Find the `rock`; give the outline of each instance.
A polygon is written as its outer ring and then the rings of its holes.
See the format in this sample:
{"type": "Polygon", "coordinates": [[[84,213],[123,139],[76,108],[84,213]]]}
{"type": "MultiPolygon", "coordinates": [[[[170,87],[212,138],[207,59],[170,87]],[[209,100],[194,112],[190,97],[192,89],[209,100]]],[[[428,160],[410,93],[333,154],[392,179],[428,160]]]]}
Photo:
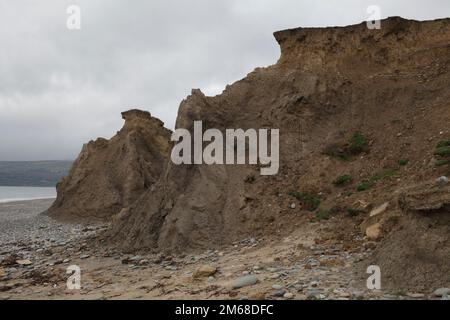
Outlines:
{"type": "Polygon", "coordinates": [[[407,295],[408,297],[416,299],[423,298],[425,297],[425,295],[420,293],[407,293],[407,295]]]}
{"type": "Polygon", "coordinates": [[[22,266],[28,266],[32,264],[34,264],[28,259],[25,259],[21,260],[16,260],[16,263],[22,266]]]}
{"type": "Polygon", "coordinates": [[[208,277],[213,275],[217,272],[217,268],[207,265],[203,265],[196,270],[193,275],[193,278],[199,278],[208,277]]]}
{"type": "Polygon", "coordinates": [[[143,259],[141,260],[140,260],[138,264],[142,266],[144,265],[148,265],[149,264],[149,260],[147,259],[143,259]]]}
{"type": "Polygon", "coordinates": [[[293,202],[290,206],[291,209],[295,209],[296,208],[296,204],[294,203],[293,202]]]}
{"type": "Polygon", "coordinates": [[[273,297],[283,297],[285,295],[286,291],[284,290],[278,290],[273,293],[272,294],[273,297]]]}
{"type": "Polygon", "coordinates": [[[376,208],[371,211],[369,216],[372,217],[380,214],[385,212],[389,205],[389,202],[387,202],[376,208]]]}
{"type": "Polygon", "coordinates": [[[443,185],[448,183],[449,181],[449,180],[446,176],[442,176],[436,179],[436,183],[439,184],[443,185]]]}
{"type": "Polygon", "coordinates": [[[257,292],[259,293],[255,293],[251,295],[250,295],[249,299],[252,300],[265,300],[266,298],[266,294],[263,292],[257,292]]]}
{"type": "Polygon", "coordinates": [[[287,299],[292,299],[294,296],[292,293],[288,292],[286,292],[283,297],[287,299]]]}
{"type": "Polygon", "coordinates": [[[271,287],[275,290],[279,290],[283,289],[283,286],[281,285],[275,284],[271,287]]]}
{"type": "Polygon", "coordinates": [[[81,259],[87,259],[91,256],[87,254],[83,254],[85,255],[81,255],[80,258],[81,259]]]}
{"type": "Polygon", "coordinates": [[[0,268],[0,278],[6,276],[6,271],[5,273],[4,269],[0,268]]]}
{"type": "Polygon", "coordinates": [[[442,297],[446,295],[450,295],[450,288],[438,288],[440,289],[436,289],[433,293],[434,296],[437,297],[442,297]]]}
{"type": "Polygon", "coordinates": [[[51,216],[59,218],[63,217],[92,218],[110,220],[113,216],[119,220],[126,217],[129,212],[126,208],[148,190],[164,170],[171,149],[170,144],[170,131],[164,127],[161,121],[151,116],[149,112],[134,109],[122,113],[122,117],[125,121],[123,128],[113,137],[109,140],[100,138],[84,145],[69,174],[57,185],[57,199],[48,211],[51,216]]]}
{"type": "Polygon", "coordinates": [[[381,234],[381,225],[380,223],[376,223],[366,228],[366,232],[365,232],[367,237],[372,240],[376,240],[380,238],[381,234]]]}
{"type": "Polygon", "coordinates": [[[233,281],[232,288],[235,289],[253,285],[257,283],[258,281],[258,279],[253,275],[249,275],[241,277],[240,277],[233,281]]]}

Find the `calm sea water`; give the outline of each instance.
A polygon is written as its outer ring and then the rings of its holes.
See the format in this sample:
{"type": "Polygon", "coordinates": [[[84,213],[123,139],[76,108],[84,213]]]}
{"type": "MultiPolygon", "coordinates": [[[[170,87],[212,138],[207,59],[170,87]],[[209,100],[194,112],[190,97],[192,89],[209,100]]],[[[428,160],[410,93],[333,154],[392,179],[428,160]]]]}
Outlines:
{"type": "Polygon", "coordinates": [[[28,200],[43,199],[56,198],[56,189],[52,187],[8,187],[0,186],[0,203],[28,200]]]}

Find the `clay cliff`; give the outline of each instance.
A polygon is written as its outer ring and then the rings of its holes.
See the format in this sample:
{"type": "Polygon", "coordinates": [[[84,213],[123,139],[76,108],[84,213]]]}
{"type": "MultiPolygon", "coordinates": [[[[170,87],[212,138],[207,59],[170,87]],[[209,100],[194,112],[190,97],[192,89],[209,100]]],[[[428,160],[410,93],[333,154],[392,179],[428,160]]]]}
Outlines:
{"type": "Polygon", "coordinates": [[[122,113],[122,117],[125,121],[123,128],[110,140],[101,138],[84,145],[80,154],[74,163],[68,176],[57,185],[57,199],[49,210],[49,214],[59,219],[107,220],[129,206],[154,185],[165,168],[170,150],[169,140],[170,131],[164,128],[161,121],[151,116],[148,112],[137,110],[131,110],[122,113]]]}
{"type": "MultiPolygon", "coordinates": [[[[419,200],[409,193],[417,189],[425,195],[436,187],[436,178],[449,173],[448,165],[442,160],[446,149],[436,154],[436,147],[444,147],[450,136],[450,19],[420,22],[395,17],[383,20],[381,30],[369,30],[364,23],[347,27],[319,28],[301,28],[276,32],[275,37],[281,48],[281,57],[275,65],[254,70],[243,79],[227,87],[220,96],[208,97],[196,89],[180,104],[176,127],[193,131],[193,121],[203,120],[203,129],[216,128],[222,131],[228,128],[280,129],[280,170],[276,176],[260,176],[260,165],[174,165],[168,157],[166,137],[163,133],[158,144],[144,139],[132,144],[133,152],[121,153],[117,146],[110,150],[106,141],[95,142],[85,147],[70,175],[59,187],[59,197],[52,211],[57,213],[62,206],[71,212],[105,216],[121,211],[114,216],[111,229],[104,235],[103,243],[129,250],[188,251],[219,247],[247,237],[274,238],[287,233],[298,225],[326,218],[336,222],[330,233],[330,242],[346,238],[355,231],[380,243],[372,262],[382,266],[393,282],[412,286],[420,284],[428,275],[428,285],[448,281],[449,266],[448,262],[450,226],[448,220],[448,189],[443,189],[435,207],[422,210],[413,210],[419,200]],[[90,156],[102,159],[92,171],[79,173],[90,156]],[[98,198],[89,192],[91,183],[107,195],[98,198]],[[155,149],[158,159],[144,160],[147,151],[155,149]],[[159,169],[145,175],[143,162],[159,169]],[[386,203],[387,207],[370,216],[370,211],[386,203]],[[412,265],[409,273],[402,270],[405,265],[412,265]],[[117,153],[128,161],[118,161],[117,153]],[[109,161],[108,172],[102,165],[109,161]]],[[[121,133],[116,139],[122,141],[127,134],[121,133]]]]}

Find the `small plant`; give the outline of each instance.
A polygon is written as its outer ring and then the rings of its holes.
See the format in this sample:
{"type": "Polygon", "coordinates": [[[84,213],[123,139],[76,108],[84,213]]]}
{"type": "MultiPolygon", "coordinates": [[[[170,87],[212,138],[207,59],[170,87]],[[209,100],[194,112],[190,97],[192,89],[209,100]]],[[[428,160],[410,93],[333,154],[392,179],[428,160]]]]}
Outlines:
{"type": "Polygon", "coordinates": [[[436,148],[449,147],[450,145],[450,140],[441,140],[443,141],[439,141],[436,147],[436,148]]]}
{"type": "Polygon", "coordinates": [[[340,176],[333,181],[333,184],[336,186],[343,186],[347,185],[351,183],[353,179],[352,178],[350,175],[343,175],[341,176],[340,176]]]}
{"type": "Polygon", "coordinates": [[[315,215],[315,219],[318,221],[323,220],[328,220],[330,217],[330,212],[328,210],[320,209],[322,210],[318,210],[315,215]]]}
{"type": "Polygon", "coordinates": [[[358,211],[357,210],[352,208],[348,208],[347,211],[347,213],[350,217],[354,217],[358,215],[358,211]]]}
{"type": "Polygon", "coordinates": [[[320,198],[317,194],[309,192],[291,192],[290,195],[294,197],[301,202],[302,205],[309,211],[314,211],[319,207],[320,203],[320,198]]]}
{"type": "Polygon", "coordinates": [[[366,139],[364,135],[360,132],[355,132],[344,146],[336,144],[331,144],[324,150],[324,154],[325,154],[331,157],[338,158],[342,160],[349,160],[350,158],[368,150],[368,144],[366,139]]]}
{"type": "Polygon", "coordinates": [[[254,175],[250,175],[246,177],[245,180],[246,183],[250,183],[250,184],[254,182],[256,179],[254,175]]]}
{"type": "Polygon", "coordinates": [[[450,164],[450,140],[442,140],[437,143],[436,148],[433,154],[439,158],[436,163],[436,166],[442,166],[450,164]]]}
{"type": "Polygon", "coordinates": [[[443,166],[449,164],[450,164],[450,160],[446,160],[440,159],[442,160],[438,160],[436,163],[436,166],[443,166]]]}
{"type": "Polygon", "coordinates": [[[435,149],[434,155],[441,156],[441,157],[445,157],[450,156],[450,146],[442,146],[444,147],[439,147],[435,149]]]}
{"type": "Polygon", "coordinates": [[[365,191],[372,187],[373,185],[374,184],[368,181],[365,181],[357,185],[356,190],[359,192],[365,191]]]}
{"type": "Polygon", "coordinates": [[[344,148],[336,144],[332,144],[328,146],[327,146],[325,150],[324,149],[324,154],[330,156],[328,157],[337,158],[345,161],[349,159],[349,155],[347,153],[345,149],[345,146],[344,148]]]}
{"type": "Polygon", "coordinates": [[[366,151],[366,150],[368,146],[366,139],[362,133],[360,132],[355,132],[347,145],[347,151],[352,155],[356,155],[366,151]]]}
{"type": "Polygon", "coordinates": [[[406,166],[409,162],[409,160],[407,159],[400,159],[398,162],[399,165],[402,166],[406,166]]]}
{"type": "Polygon", "coordinates": [[[380,172],[370,178],[370,182],[374,183],[380,180],[386,179],[392,177],[393,177],[397,174],[398,170],[399,169],[387,169],[385,170],[380,172]]]}

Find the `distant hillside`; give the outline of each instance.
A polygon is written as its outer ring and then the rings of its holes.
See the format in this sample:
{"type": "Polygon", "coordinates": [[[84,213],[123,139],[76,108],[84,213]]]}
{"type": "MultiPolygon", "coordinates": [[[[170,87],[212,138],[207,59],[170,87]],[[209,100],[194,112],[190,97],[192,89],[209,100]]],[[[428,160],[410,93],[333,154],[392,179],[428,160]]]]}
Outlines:
{"type": "Polygon", "coordinates": [[[25,186],[48,187],[55,186],[59,180],[68,174],[72,161],[0,161],[0,186],[25,186]]]}

